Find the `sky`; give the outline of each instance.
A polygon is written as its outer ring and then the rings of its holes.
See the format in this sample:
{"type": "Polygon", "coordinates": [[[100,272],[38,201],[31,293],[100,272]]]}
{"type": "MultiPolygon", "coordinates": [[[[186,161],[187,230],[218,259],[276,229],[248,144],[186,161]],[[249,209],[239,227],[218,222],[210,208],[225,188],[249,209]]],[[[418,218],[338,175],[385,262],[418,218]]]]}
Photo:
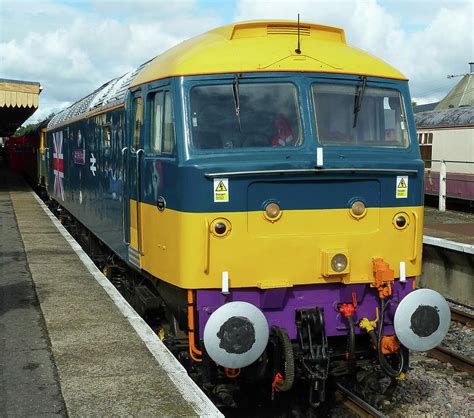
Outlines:
{"type": "Polygon", "coordinates": [[[474,0],[278,0],[35,0],[0,0],[0,78],[39,81],[43,88],[40,98],[40,108],[27,123],[38,122],[85,96],[106,82],[127,72],[169,48],[184,40],[219,26],[239,21],[262,19],[296,19],[299,12],[303,21],[341,27],[345,30],[347,42],[384,60],[409,77],[412,99],[420,104],[441,100],[461,78],[448,79],[447,75],[466,74],[469,70],[468,62],[474,61],[474,0]]]}

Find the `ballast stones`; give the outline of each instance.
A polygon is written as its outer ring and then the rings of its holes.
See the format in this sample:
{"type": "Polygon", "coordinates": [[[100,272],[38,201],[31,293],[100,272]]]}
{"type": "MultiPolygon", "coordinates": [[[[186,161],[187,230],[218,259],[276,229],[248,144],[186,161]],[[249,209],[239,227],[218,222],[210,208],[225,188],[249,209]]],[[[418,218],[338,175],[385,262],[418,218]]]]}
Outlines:
{"type": "Polygon", "coordinates": [[[437,292],[431,289],[418,289],[405,297],[400,303],[395,313],[394,322],[395,330],[397,337],[404,346],[415,351],[424,351],[432,349],[441,343],[448,331],[450,324],[451,316],[449,306],[445,299],[437,292]]]}
{"type": "Polygon", "coordinates": [[[204,343],[207,353],[215,362],[224,367],[231,368],[240,368],[248,366],[257,360],[266,348],[269,336],[269,329],[267,321],[263,314],[258,308],[251,304],[246,302],[230,302],[218,308],[210,317],[205,326],[204,333],[204,343]]]}

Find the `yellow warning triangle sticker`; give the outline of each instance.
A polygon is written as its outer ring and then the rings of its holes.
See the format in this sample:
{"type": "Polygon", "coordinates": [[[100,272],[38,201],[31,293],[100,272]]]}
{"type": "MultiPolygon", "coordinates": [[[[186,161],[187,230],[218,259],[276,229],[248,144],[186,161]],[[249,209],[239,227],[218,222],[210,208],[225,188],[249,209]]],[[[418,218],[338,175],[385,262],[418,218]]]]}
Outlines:
{"type": "Polygon", "coordinates": [[[398,188],[407,188],[407,186],[404,179],[402,178],[399,183],[398,186],[398,188]]]}
{"type": "Polygon", "coordinates": [[[223,184],[223,181],[220,181],[215,190],[216,191],[220,192],[227,191],[227,187],[226,189],[224,182],[223,184]]]}

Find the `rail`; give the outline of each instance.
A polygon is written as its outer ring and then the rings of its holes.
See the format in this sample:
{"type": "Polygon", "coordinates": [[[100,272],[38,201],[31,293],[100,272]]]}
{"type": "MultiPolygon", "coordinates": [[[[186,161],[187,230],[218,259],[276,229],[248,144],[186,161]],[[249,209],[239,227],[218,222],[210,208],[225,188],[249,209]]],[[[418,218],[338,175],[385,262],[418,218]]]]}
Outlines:
{"type": "Polygon", "coordinates": [[[474,164],[474,161],[448,160],[424,160],[425,164],[430,162],[429,168],[425,168],[425,172],[427,171],[431,171],[431,166],[433,162],[440,164],[439,177],[439,191],[438,196],[439,200],[438,207],[439,211],[443,212],[446,211],[447,187],[447,182],[455,182],[470,183],[474,183],[474,180],[464,179],[448,178],[447,173],[447,164],[474,164]]]}
{"type": "MultiPolygon", "coordinates": [[[[474,374],[474,361],[470,358],[444,347],[438,346],[428,352],[428,355],[442,362],[448,363],[449,362],[455,369],[469,373],[472,377],[474,374]]],[[[456,308],[452,307],[450,308],[452,321],[459,322],[472,328],[474,323],[474,315],[456,308]]]]}
{"type": "Polygon", "coordinates": [[[428,351],[428,355],[440,361],[445,363],[449,363],[457,370],[466,372],[473,377],[474,373],[474,361],[467,357],[444,347],[437,347],[428,351]]]}
{"type": "Polygon", "coordinates": [[[462,311],[453,307],[451,307],[451,317],[452,321],[459,322],[472,328],[474,327],[474,315],[467,312],[462,311]]]}
{"type": "Polygon", "coordinates": [[[349,411],[361,418],[372,417],[383,418],[387,417],[384,414],[362,399],[354,393],[342,385],[338,383],[336,385],[336,400],[340,403],[349,411]]]}

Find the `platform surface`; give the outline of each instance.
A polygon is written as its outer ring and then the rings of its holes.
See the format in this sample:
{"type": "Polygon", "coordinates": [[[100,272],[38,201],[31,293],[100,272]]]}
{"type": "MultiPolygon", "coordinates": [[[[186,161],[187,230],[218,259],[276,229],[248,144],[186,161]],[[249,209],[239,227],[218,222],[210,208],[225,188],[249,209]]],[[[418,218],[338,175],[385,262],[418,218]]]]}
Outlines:
{"type": "Polygon", "coordinates": [[[60,388],[56,367],[53,361],[49,339],[41,310],[38,303],[21,238],[16,221],[6,179],[0,176],[0,416],[33,416],[37,415],[58,416],[66,416],[66,411],[60,388]]]}
{"type": "Polygon", "coordinates": [[[458,243],[474,246],[474,213],[453,211],[441,212],[434,208],[425,207],[424,235],[458,243]]]}
{"type": "Polygon", "coordinates": [[[71,238],[53,217],[45,211],[43,206],[19,177],[0,168],[0,301],[1,305],[0,328],[0,416],[190,416],[222,416],[149,328],[102,275],[87,263],[85,254],[78,253],[71,238]]]}

